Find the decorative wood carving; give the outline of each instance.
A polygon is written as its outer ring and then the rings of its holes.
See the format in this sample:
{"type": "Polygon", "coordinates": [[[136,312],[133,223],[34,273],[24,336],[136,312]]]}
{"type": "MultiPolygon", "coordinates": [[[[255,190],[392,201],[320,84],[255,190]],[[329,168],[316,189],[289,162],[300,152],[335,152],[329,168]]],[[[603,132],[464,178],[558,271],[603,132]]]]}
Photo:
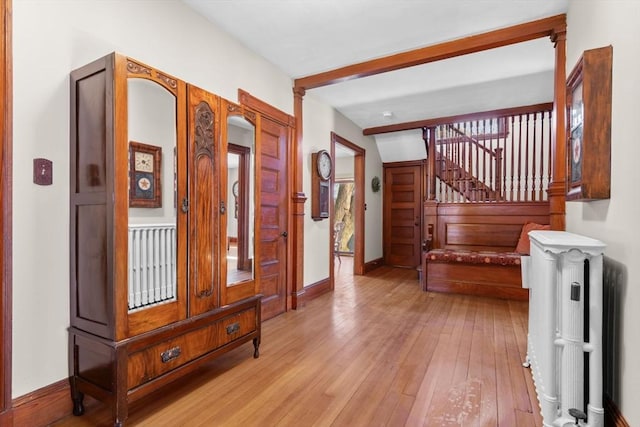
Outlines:
{"type": "MultiPolygon", "coordinates": [[[[197,207],[192,212],[194,219],[201,227],[203,236],[194,236],[197,248],[205,252],[211,250],[210,239],[212,237],[210,227],[210,219],[214,208],[210,188],[214,181],[213,177],[215,172],[214,159],[214,145],[215,141],[214,134],[214,114],[209,104],[202,100],[195,109],[195,142],[194,163],[195,167],[194,198],[192,202],[197,207]]],[[[198,277],[192,283],[196,298],[207,298],[213,295],[216,280],[214,268],[212,262],[199,262],[196,270],[191,272],[198,277]]]]}
{"type": "Polygon", "coordinates": [[[170,87],[174,89],[178,88],[177,87],[177,81],[174,79],[166,75],[159,72],[155,74],[170,87]]]}
{"type": "Polygon", "coordinates": [[[213,146],[214,144],[214,115],[210,105],[203,101],[198,106],[196,109],[196,131],[195,135],[196,145],[196,152],[195,154],[196,158],[203,154],[209,156],[212,160],[214,156],[213,146]]]}
{"type": "Polygon", "coordinates": [[[152,72],[150,68],[134,62],[130,60],[127,60],[127,69],[130,73],[137,74],[145,74],[151,77],[152,73],[152,72]]]}

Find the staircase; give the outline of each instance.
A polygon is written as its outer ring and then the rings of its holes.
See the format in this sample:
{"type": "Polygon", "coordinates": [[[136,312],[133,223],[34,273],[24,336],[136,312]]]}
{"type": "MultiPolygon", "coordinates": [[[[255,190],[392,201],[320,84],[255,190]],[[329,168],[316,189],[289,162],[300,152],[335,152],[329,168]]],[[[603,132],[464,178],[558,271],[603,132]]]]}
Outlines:
{"type": "Polygon", "coordinates": [[[443,203],[526,202],[543,202],[547,200],[547,191],[552,175],[553,104],[549,103],[437,119],[433,119],[428,127],[423,127],[423,139],[426,146],[428,163],[427,200],[436,200],[443,203]]]}
{"type": "Polygon", "coordinates": [[[440,180],[467,200],[473,202],[479,202],[494,201],[500,199],[500,192],[487,185],[471,173],[458,164],[439,152],[436,152],[436,175],[440,180]]]}

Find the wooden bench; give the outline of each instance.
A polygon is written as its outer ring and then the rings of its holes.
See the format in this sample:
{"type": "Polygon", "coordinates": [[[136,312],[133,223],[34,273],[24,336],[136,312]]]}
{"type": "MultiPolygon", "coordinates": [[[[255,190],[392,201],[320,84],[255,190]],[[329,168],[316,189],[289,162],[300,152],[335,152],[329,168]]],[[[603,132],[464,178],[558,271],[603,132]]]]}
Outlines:
{"type": "Polygon", "coordinates": [[[456,293],[522,300],[528,300],[528,289],[522,288],[521,255],[528,252],[528,227],[549,223],[549,207],[547,203],[509,203],[483,204],[461,203],[453,204],[437,203],[425,203],[424,234],[426,248],[422,255],[422,264],[419,276],[423,290],[456,293]],[[526,250],[520,248],[523,234],[526,238],[526,250]]]}
{"type": "Polygon", "coordinates": [[[423,261],[421,279],[422,290],[427,291],[445,292],[522,300],[528,300],[528,290],[522,287],[521,274],[521,254],[513,252],[500,252],[439,249],[434,249],[423,254],[423,261]]]}

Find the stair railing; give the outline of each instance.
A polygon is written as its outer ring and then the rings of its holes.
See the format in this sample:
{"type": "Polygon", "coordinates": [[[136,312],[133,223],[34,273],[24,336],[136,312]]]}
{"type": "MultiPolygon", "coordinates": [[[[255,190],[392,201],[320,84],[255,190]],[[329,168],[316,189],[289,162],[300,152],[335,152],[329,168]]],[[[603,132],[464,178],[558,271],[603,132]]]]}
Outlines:
{"type": "Polygon", "coordinates": [[[424,137],[429,148],[430,141],[435,141],[428,154],[435,156],[435,162],[427,162],[435,169],[428,171],[437,179],[427,179],[431,187],[428,192],[429,198],[445,202],[478,203],[486,202],[547,201],[547,190],[551,177],[551,126],[552,104],[540,104],[508,110],[500,110],[500,115],[492,115],[492,112],[478,113],[475,117],[465,116],[459,122],[449,116],[446,122],[425,130],[424,137]]]}

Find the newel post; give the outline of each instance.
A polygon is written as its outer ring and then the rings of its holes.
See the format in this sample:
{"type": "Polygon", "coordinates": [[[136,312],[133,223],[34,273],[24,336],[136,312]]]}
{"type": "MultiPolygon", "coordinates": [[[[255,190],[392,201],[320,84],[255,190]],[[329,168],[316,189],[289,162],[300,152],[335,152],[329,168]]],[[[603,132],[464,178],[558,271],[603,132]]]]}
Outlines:
{"type": "Polygon", "coordinates": [[[427,150],[427,186],[426,199],[423,204],[423,231],[422,235],[425,249],[435,248],[438,243],[437,238],[437,212],[438,202],[436,199],[436,177],[437,173],[436,156],[436,127],[425,128],[423,130],[423,137],[427,150]]]}
{"type": "Polygon", "coordinates": [[[552,169],[553,173],[551,182],[548,191],[548,195],[550,210],[550,222],[552,230],[565,230],[566,176],[567,159],[566,148],[566,22],[562,27],[555,30],[550,39],[555,43],[555,66],[554,89],[554,113],[555,121],[551,124],[554,128],[552,144],[553,156],[552,169]]]}

